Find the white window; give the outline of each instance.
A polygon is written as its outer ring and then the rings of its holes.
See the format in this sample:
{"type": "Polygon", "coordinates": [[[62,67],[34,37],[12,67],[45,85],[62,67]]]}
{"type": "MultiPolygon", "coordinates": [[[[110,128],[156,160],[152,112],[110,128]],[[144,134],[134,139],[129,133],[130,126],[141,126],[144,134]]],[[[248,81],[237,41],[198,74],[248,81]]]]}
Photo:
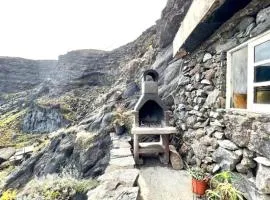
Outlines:
{"type": "Polygon", "coordinates": [[[227,54],[227,61],[228,65],[227,70],[227,83],[226,106],[227,108],[246,109],[257,112],[270,112],[270,32],[267,32],[231,50],[227,54]]]}

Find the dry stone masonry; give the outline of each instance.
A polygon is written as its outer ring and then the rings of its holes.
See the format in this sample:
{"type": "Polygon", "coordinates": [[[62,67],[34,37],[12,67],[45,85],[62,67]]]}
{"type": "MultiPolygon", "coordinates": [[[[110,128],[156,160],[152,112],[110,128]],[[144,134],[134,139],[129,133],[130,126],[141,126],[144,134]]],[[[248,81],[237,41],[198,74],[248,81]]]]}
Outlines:
{"type": "MultiPolygon", "coordinates": [[[[226,52],[249,39],[262,33],[270,28],[269,17],[266,17],[270,10],[269,1],[258,1],[254,0],[245,8],[237,13],[219,29],[195,51],[188,55],[180,59],[171,60],[167,67],[162,90],[163,99],[172,106],[174,113],[174,122],[180,131],[180,135],[173,138],[176,145],[180,143],[180,152],[188,164],[194,165],[197,164],[204,168],[209,172],[215,172],[221,169],[235,171],[243,175],[250,187],[254,187],[256,192],[252,194],[247,190],[247,199],[268,199],[270,194],[269,185],[269,176],[270,144],[270,115],[254,113],[245,111],[225,110],[226,92],[226,52]],[[177,62],[178,70],[173,67],[177,62]],[[176,76],[171,74],[179,74],[176,76]]],[[[157,60],[152,67],[162,68],[158,55],[157,60]]]]}

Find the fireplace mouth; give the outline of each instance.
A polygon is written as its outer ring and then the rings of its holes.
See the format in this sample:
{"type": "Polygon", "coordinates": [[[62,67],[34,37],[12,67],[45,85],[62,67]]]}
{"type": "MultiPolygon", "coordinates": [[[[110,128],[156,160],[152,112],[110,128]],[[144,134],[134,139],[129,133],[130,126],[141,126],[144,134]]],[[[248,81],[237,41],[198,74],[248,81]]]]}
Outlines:
{"type": "Polygon", "coordinates": [[[142,127],[162,127],[162,126],[164,119],[164,112],[162,108],[154,101],[152,100],[150,100],[146,102],[139,111],[139,126],[142,127]]]}

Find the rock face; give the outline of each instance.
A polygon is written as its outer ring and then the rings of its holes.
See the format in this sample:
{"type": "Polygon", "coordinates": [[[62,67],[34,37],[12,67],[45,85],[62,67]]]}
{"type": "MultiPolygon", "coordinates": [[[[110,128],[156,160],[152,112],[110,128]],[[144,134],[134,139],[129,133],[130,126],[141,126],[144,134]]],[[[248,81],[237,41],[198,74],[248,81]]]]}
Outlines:
{"type": "Polygon", "coordinates": [[[29,110],[24,117],[22,126],[22,130],[27,133],[49,133],[59,129],[59,128],[67,126],[69,124],[68,119],[67,121],[61,113],[60,109],[61,108],[56,106],[54,107],[45,107],[35,106],[29,110]]]}
{"type": "Polygon", "coordinates": [[[160,20],[157,23],[158,29],[159,45],[162,49],[163,48],[169,45],[173,41],[174,37],[178,30],[181,22],[183,20],[186,13],[192,1],[190,0],[168,0],[165,8],[162,12],[162,16],[160,20]]]}
{"type": "MultiPolygon", "coordinates": [[[[12,96],[12,101],[1,94],[0,99],[0,114],[5,113],[10,109],[6,107],[29,107],[29,103],[25,99],[31,99],[30,103],[44,94],[52,97],[71,92],[77,97],[82,97],[91,101],[81,101],[76,98],[72,99],[72,109],[81,111],[85,113],[78,123],[91,134],[100,133],[99,137],[85,149],[77,147],[76,136],[65,134],[53,139],[50,146],[25,162],[21,168],[10,176],[6,186],[17,187],[24,184],[31,176],[57,172],[62,163],[77,163],[83,177],[96,176],[103,172],[109,161],[108,156],[108,139],[104,134],[110,132],[115,106],[120,104],[129,109],[133,108],[137,98],[140,76],[144,70],[152,68],[160,73],[159,94],[174,115],[169,124],[177,127],[179,131],[171,140],[177,150],[188,164],[199,165],[210,172],[226,169],[237,171],[245,175],[252,175],[259,165],[252,160],[257,156],[270,160],[270,116],[239,111],[225,110],[226,74],[226,51],[269,29],[269,21],[268,17],[270,2],[266,0],[252,0],[248,6],[237,13],[223,25],[195,51],[180,58],[172,58],[172,40],[191,2],[182,0],[169,0],[162,14],[162,18],[157,22],[157,26],[152,27],[145,32],[135,41],[110,52],[91,50],[83,50],[73,51],[59,57],[59,60],[52,76],[53,81],[49,88],[49,92],[45,89],[30,98],[29,94],[25,93],[12,96]],[[86,96],[87,90],[91,95],[86,96]]],[[[33,110],[29,112],[25,119],[25,130],[51,131],[62,126],[62,117],[57,110],[50,107],[50,111],[33,110]]],[[[25,88],[34,87],[40,83],[40,79],[36,75],[28,80],[24,77],[18,78],[23,85],[13,84],[16,79],[8,80],[11,76],[9,71],[9,76],[3,79],[13,86],[0,86],[1,91],[19,91],[25,88]]],[[[268,183],[268,169],[265,165],[257,172],[258,188],[268,194],[269,188],[263,183],[268,183]]],[[[112,157],[109,164],[113,166],[130,166],[133,161],[122,162],[123,158],[112,157]]],[[[130,156],[130,152],[114,150],[112,155],[130,156]]],[[[116,185],[105,185],[101,186],[114,193],[116,185]]],[[[118,146],[131,147],[128,143],[117,142],[118,146]]],[[[33,70],[32,61],[23,61],[29,63],[29,68],[33,70]]],[[[10,69],[2,64],[2,72],[10,69]]],[[[21,73],[26,73],[24,68],[21,73]]]]}
{"type": "Polygon", "coordinates": [[[4,148],[0,149],[0,164],[5,161],[6,161],[15,154],[16,151],[15,148],[11,147],[6,147],[8,148],[4,148]]]}
{"type": "Polygon", "coordinates": [[[54,72],[57,61],[43,60],[37,61],[20,58],[0,57],[0,91],[4,93],[12,93],[16,92],[23,91],[30,89],[38,85],[50,77],[52,72],[54,72]]]}
{"type": "Polygon", "coordinates": [[[80,135],[83,130],[79,130],[75,129],[70,132],[59,132],[58,135],[53,138],[50,144],[46,148],[39,152],[34,156],[25,161],[17,170],[11,174],[6,182],[5,188],[17,188],[21,187],[27,183],[33,176],[42,176],[47,174],[60,173],[63,168],[78,169],[80,177],[95,177],[103,173],[108,163],[109,159],[109,149],[110,139],[108,134],[91,135],[88,131],[82,134],[87,136],[87,138],[80,138],[80,135]],[[87,145],[87,140],[91,140],[91,145],[87,145]]]}

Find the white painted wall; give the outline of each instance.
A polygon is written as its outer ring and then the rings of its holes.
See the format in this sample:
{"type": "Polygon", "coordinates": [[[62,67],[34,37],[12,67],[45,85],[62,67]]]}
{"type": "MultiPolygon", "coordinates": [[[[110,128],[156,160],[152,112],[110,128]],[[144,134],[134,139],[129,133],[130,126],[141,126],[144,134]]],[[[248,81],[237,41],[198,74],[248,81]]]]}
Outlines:
{"type": "Polygon", "coordinates": [[[177,52],[182,46],[186,40],[196,27],[202,20],[210,10],[214,4],[217,0],[193,0],[193,1],[181,25],[174,39],[173,44],[173,52],[175,56],[177,52]]]}

